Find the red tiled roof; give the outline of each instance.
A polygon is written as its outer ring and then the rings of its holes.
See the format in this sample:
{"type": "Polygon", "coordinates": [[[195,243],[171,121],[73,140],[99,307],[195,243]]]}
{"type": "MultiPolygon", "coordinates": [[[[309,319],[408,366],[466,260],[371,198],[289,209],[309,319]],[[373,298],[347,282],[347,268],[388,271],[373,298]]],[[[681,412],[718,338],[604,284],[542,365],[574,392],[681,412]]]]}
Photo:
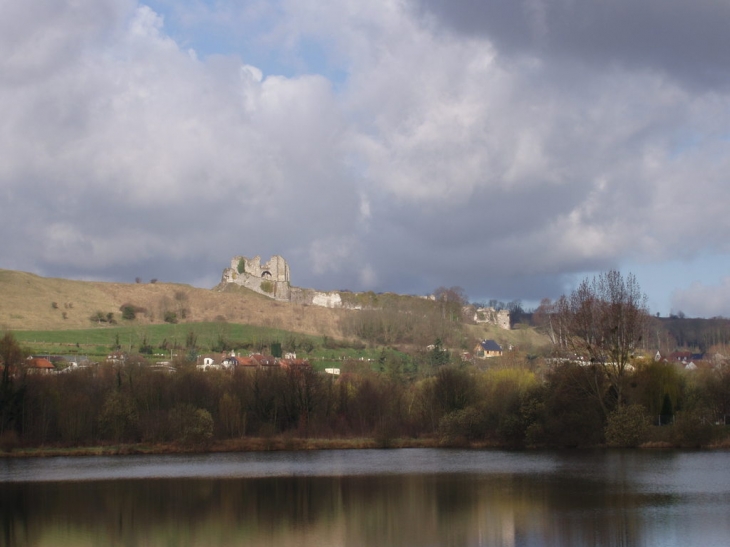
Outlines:
{"type": "Polygon", "coordinates": [[[254,354],[249,357],[253,360],[253,362],[259,366],[276,366],[276,362],[275,358],[271,356],[267,356],[260,354],[254,354]]]}
{"type": "Polygon", "coordinates": [[[279,363],[282,368],[311,368],[311,364],[307,360],[301,359],[280,359],[279,363]]]}
{"type": "Polygon", "coordinates": [[[34,358],[28,360],[28,367],[33,368],[45,370],[55,370],[54,365],[48,360],[44,358],[34,358]]]}

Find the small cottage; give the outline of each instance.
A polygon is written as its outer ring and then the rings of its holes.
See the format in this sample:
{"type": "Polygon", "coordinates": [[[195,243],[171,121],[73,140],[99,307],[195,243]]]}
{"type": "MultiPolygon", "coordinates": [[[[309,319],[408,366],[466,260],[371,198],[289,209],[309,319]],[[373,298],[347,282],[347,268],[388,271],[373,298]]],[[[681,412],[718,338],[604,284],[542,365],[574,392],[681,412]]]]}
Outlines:
{"type": "Polygon", "coordinates": [[[27,360],[27,371],[30,373],[51,373],[56,371],[55,367],[48,359],[42,358],[32,358],[32,357],[27,360]]]}
{"type": "Polygon", "coordinates": [[[483,359],[486,358],[501,356],[503,355],[503,349],[496,341],[492,340],[483,340],[478,343],[474,349],[474,354],[478,357],[483,359]]]}

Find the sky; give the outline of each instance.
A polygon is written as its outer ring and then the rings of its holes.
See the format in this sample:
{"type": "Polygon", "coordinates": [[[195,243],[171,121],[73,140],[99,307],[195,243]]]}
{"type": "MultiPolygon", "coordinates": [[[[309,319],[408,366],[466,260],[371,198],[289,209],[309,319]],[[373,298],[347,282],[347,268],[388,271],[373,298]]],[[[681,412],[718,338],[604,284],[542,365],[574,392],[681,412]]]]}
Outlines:
{"type": "Polygon", "coordinates": [[[528,304],[570,292],[580,280],[610,269],[635,274],[653,313],[683,312],[690,317],[730,316],[730,3],[724,0],[206,0],[0,0],[0,267],[74,279],[132,282],[138,277],[212,288],[233,256],[284,256],[290,264],[293,285],[323,290],[386,291],[424,295],[441,286],[461,286],[472,301],[519,299],[528,304]]]}

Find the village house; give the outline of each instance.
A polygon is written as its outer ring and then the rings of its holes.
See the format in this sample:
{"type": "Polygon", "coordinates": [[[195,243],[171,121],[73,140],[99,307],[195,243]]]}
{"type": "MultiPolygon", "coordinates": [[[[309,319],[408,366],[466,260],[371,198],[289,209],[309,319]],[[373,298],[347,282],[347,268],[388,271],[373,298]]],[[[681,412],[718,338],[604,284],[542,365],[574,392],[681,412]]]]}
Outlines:
{"type": "Polygon", "coordinates": [[[204,355],[198,357],[198,363],[195,367],[199,370],[215,370],[222,369],[223,365],[214,356],[210,355],[204,355]]]}
{"type": "Polygon", "coordinates": [[[503,355],[503,349],[496,341],[492,340],[483,340],[478,343],[474,349],[474,353],[476,357],[484,359],[503,355]]]}
{"type": "Polygon", "coordinates": [[[253,354],[249,356],[256,366],[263,367],[277,367],[278,365],[277,360],[273,356],[269,356],[261,354],[253,354]]]}
{"type": "Polygon", "coordinates": [[[108,355],[106,361],[115,364],[124,364],[127,359],[127,355],[123,352],[115,352],[108,355]]]}
{"type": "Polygon", "coordinates": [[[224,367],[222,368],[231,369],[236,368],[240,366],[254,366],[250,358],[239,357],[234,355],[225,357],[220,364],[224,367]]]}
{"type": "Polygon", "coordinates": [[[668,358],[662,358],[658,350],[654,360],[660,359],[664,362],[672,363],[681,368],[690,371],[697,370],[698,368],[707,369],[713,368],[713,362],[705,360],[705,354],[701,353],[694,353],[687,351],[676,351],[669,354],[668,358]]]}
{"type": "Polygon", "coordinates": [[[56,368],[48,359],[42,358],[38,358],[28,357],[26,365],[26,369],[28,373],[42,373],[44,374],[56,372],[56,368]]]}

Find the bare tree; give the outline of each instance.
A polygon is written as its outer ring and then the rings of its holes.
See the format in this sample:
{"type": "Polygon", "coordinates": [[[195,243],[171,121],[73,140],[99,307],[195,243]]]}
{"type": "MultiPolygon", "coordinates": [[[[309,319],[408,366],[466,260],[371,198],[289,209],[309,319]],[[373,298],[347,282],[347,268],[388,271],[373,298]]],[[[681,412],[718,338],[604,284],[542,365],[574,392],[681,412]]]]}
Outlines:
{"type": "Polygon", "coordinates": [[[564,350],[569,348],[568,339],[568,332],[566,321],[569,315],[567,311],[567,297],[563,295],[557,300],[553,302],[550,298],[542,298],[539,307],[534,311],[532,320],[536,328],[548,336],[552,344],[559,350],[564,350]]]}
{"type": "Polygon", "coordinates": [[[533,314],[533,322],[537,329],[547,335],[554,346],[558,345],[560,339],[555,327],[556,319],[557,303],[553,303],[550,298],[543,298],[540,302],[540,304],[533,314]]]}
{"type": "Polygon", "coordinates": [[[643,339],[648,323],[647,297],[642,292],[636,279],[631,273],[624,278],[620,272],[613,270],[601,274],[591,280],[585,279],[571,295],[558,301],[558,317],[568,332],[567,345],[579,354],[589,359],[593,376],[591,384],[605,411],[606,387],[611,390],[617,406],[621,407],[624,401],[623,390],[631,359],[643,339]]]}
{"type": "Polygon", "coordinates": [[[434,291],[434,296],[440,307],[442,318],[456,322],[460,322],[462,318],[462,309],[469,303],[463,288],[456,286],[448,288],[441,286],[434,291]]]}

